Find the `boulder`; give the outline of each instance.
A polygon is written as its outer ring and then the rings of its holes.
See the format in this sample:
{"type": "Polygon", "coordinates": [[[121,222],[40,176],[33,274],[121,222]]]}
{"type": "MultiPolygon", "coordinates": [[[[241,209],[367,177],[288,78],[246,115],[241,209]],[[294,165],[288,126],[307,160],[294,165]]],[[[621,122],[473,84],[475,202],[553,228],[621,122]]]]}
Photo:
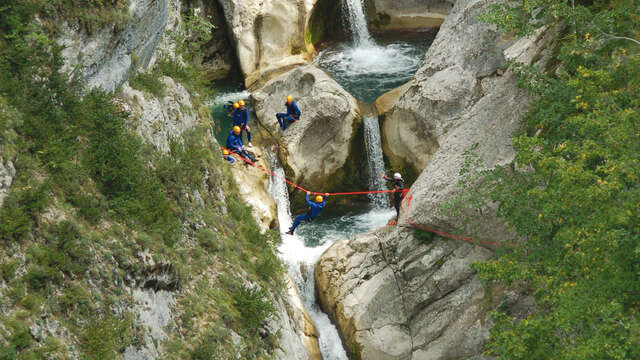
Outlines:
{"type": "MultiPolygon", "coordinates": [[[[555,32],[544,28],[531,37],[518,40],[501,35],[490,26],[476,19],[495,1],[463,0],[457,2],[445,21],[414,78],[397,93],[388,95],[397,99],[384,115],[382,128],[383,146],[393,168],[409,174],[420,174],[408,195],[413,198],[408,216],[414,223],[449,231],[472,231],[486,238],[501,240],[512,236],[492,210],[478,214],[447,215],[442,213],[441,206],[454,198],[461,190],[457,185],[461,179],[460,170],[465,158],[465,152],[478,143],[475,153],[482,159],[484,168],[510,163],[515,155],[510,139],[519,126],[519,119],[527,112],[529,101],[526,91],[517,86],[514,74],[506,68],[507,59],[527,64],[544,64],[549,56],[555,32]],[[477,218],[474,224],[462,229],[460,224],[471,215],[477,218]]],[[[401,215],[401,224],[406,224],[406,215],[401,215]]]]}
{"type": "Polygon", "coordinates": [[[354,139],[361,122],[357,101],[323,71],[310,64],[296,68],[273,79],[260,89],[252,94],[255,111],[260,124],[280,145],[280,156],[288,176],[293,181],[315,191],[328,191],[332,188],[340,187],[352,177],[346,164],[355,156],[352,150],[356,143],[354,139]],[[301,119],[293,124],[283,133],[275,117],[276,113],[285,111],[285,99],[288,94],[293,96],[302,113],[301,119]]]}
{"type": "Polygon", "coordinates": [[[352,358],[372,360],[449,359],[468,359],[482,354],[483,347],[489,337],[488,312],[491,306],[484,288],[469,266],[472,262],[486,260],[492,254],[489,250],[460,241],[439,239],[429,242],[417,239],[412,232],[399,228],[386,228],[337,242],[324,253],[315,267],[315,276],[318,298],[323,310],[327,312],[341,332],[346,347],[352,358]]]}
{"type": "Polygon", "coordinates": [[[113,91],[127,79],[138,68],[145,68],[150,62],[163,35],[167,20],[169,0],[131,0],[128,7],[130,19],[122,26],[113,25],[102,27],[91,34],[80,28],[79,24],[67,23],[58,43],[66,48],[61,52],[66,61],[64,69],[70,71],[78,67],[74,72],[86,83],[89,88],[101,88],[108,91],[113,91]]]}
{"type": "Polygon", "coordinates": [[[220,0],[231,37],[235,46],[240,67],[245,77],[245,83],[248,88],[260,80],[264,80],[267,75],[280,69],[306,63],[308,49],[305,40],[305,31],[311,10],[316,0],[220,0]]]}

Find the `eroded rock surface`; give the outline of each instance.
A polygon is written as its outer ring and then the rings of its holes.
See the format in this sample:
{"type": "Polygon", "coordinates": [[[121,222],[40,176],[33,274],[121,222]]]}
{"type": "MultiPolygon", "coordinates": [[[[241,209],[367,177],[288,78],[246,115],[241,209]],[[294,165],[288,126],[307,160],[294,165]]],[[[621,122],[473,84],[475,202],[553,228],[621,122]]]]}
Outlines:
{"type": "Polygon", "coordinates": [[[280,155],[286,169],[290,170],[287,175],[295,182],[307,186],[312,189],[324,189],[329,184],[338,182],[351,151],[353,140],[360,122],[359,108],[356,100],[324,72],[314,66],[306,65],[294,69],[273,79],[252,95],[258,120],[280,144],[280,155]],[[283,133],[280,129],[275,115],[279,112],[285,112],[285,99],[288,94],[293,96],[302,113],[301,119],[293,124],[283,133]]]}
{"type": "Polygon", "coordinates": [[[472,262],[486,260],[492,254],[489,250],[463,242],[439,239],[427,244],[415,238],[411,232],[398,228],[386,228],[337,242],[324,253],[315,268],[315,276],[320,304],[340,329],[348,350],[356,358],[371,360],[411,360],[468,359],[481,355],[483,346],[488,339],[490,326],[487,316],[489,303],[483,287],[469,266],[472,262]]]}
{"type": "Polygon", "coordinates": [[[305,41],[305,30],[311,10],[316,0],[220,0],[232,38],[235,44],[239,63],[245,78],[245,83],[249,86],[262,78],[272,71],[289,66],[305,63],[307,48],[305,41]]]}
{"type": "Polygon", "coordinates": [[[145,68],[151,59],[162,36],[167,22],[169,0],[131,0],[128,9],[131,19],[124,24],[121,29],[115,25],[104,27],[90,34],[83,30],[76,24],[69,23],[66,30],[62,32],[63,36],[59,41],[65,48],[62,53],[66,60],[66,70],[71,70],[77,66],[80,77],[84,80],[89,88],[99,87],[108,91],[114,90],[128,78],[138,68],[145,68]]]}
{"type": "Polygon", "coordinates": [[[368,0],[374,5],[376,14],[379,20],[376,24],[382,29],[389,30],[397,30],[418,29],[439,26],[451,10],[455,1],[451,0],[368,0]]]}
{"type": "MultiPolygon", "coordinates": [[[[441,206],[459,193],[460,168],[464,161],[464,153],[477,143],[475,152],[483,161],[483,166],[489,168],[510,163],[515,155],[511,143],[511,135],[519,128],[519,120],[528,109],[529,99],[525,89],[518,88],[514,74],[506,68],[507,59],[527,64],[544,64],[549,56],[554,32],[545,28],[529,38],[517,40],[503,36],[476,18],[496,1],[476,0],[462,0],[457,2],[452,12],[447,18],[414,78],[401,89],[380,99],[377,109],[388,110],[382,128],[384,150],[394,168],[421,174],[413,185],[409,196],[413,196],[409,215],[413,222],[446,230],[460,229],[463,215],[471,215],[479,218],[473,229],[484,237],[500,240],[512,236],[501,221],[495,219],[494,212],[479,214],[445,215],[440,210],[441,206]],[[387,105],[395,96],[396,100],[392,106],[387,105]]],[[[403,214],[401,223],[406,220],[403,214]]]]}
{"type": "Polygon", "coordinates": [[[126,84],[122,86],[119,98],[123,108],[130,114],[129,122],[134,129],[148,142],[161,152],[168,153],[171,139],[180,137],[184,131],[196,125],[199,120],[199,116],[192,104],[190,95],[186,88],[169,77],[163,76],[160,80],[164,87],[164,95],[159,97],[133,88],[126,84]]]}

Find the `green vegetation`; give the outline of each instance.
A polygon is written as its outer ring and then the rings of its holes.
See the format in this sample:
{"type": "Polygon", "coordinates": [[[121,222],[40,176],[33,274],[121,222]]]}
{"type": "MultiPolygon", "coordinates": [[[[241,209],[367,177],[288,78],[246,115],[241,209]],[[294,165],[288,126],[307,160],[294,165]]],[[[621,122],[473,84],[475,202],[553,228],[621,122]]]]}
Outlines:
{"type": "Polygon", "coordinates": [[[496,5],[484,18],[504,31],[520,36],[532,33],[538,27],[545,24],[564,24],[553,61],[547,68],[515,67],[522,83],[536,99],[531,110],[523,120],[523,130],[513,140],[517,153],[514,165],[480,173],[477,199],[499,203],[499,212],[517,232],[521,242],[514,251],[504,253],[492,260],[474,265],[483,279],[524,285],[535,296],[538,312],[520,321],[513,321],[507,312],[494,312],[495,325],[486,352],[500,359],[640,359],[640,110],[640,1],[569,2],[553,0],[535,0],[496,5]]]}
{"type": "MultiPolygon", "coordinates": [[[[282,268],[274,249],[280,237],[272,230],[261,234],[248,206],[242,200],[216,146],[211,146],[206,117],[199,125],[171,141],[169,154],[160,154],[127,127],[129,116],[121,111],[114,94],[88,90],[62,70],[61,49],[46,27],[41,27],[35,18],[50,10],[38,0],[0,4],[0,157],[14,162],[17,174],[0,210],[0,281],[7,286],[0,301],[3,312],[0,316],[0,359],[68,359],[72,350],[87,359],[118,359],[126,347],[142,345],[146,329],[136,326],[131,288],[143,287],[146,276],[160,271],[171,279],[169,290],[175,289],[174,327],[167,328],[166,359],[232,358],[269,358],[278,335],[263,332],[265,321],[275,315],[274,300],[281,295],[282,268]],[[61,338],[29,330],[44,328],[43,318],[68,332],[61,338]],[[158,267],[145,265],[140,254],[148,250],[158,267]],[[233,337],[241,335],[240,345],[234,345],[233,337]]],[[[165,93],[158,79],[164,74],[185,85],[198,109],[211,91],[195,66],[185,66],[162,58],[150,74],[137,75],[131,83],[156,97],[165,93]]],[[[94,14],[125,1],[86,1],[76,10],[94,14]]],[[[75,1],[57,1],[52,6],[76,6],[75,1]]]]}

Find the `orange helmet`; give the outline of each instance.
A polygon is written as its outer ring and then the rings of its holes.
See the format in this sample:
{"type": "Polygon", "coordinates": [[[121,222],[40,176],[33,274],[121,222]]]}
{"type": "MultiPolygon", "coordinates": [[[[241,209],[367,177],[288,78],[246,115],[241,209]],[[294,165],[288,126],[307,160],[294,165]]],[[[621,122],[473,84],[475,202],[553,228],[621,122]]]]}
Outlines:
{"type": "Polygon", "coordinates": [[[239,106],[245,106],[246,104],[244,100],[239,100],[238,102],[239,106]]]}
{"type": "Polygon", "coordinates": [[[223,149],[223,155],[229,155],[229,151],[227,149],[223,149]]]}
{"type": "Polygon", "coordinates": [[[240,103],[236,102],[233,104],[233,108],[236,109],[238,109],[240,105],[238,104],[240,103]]]}
{"type": "Polygon", "coordinates": [[[233,132],[237,135],[240,134],[241,130],[242,129],[238,126],[234,126],[233,128],[233,132]]]}
{"type": "Polygon", "coordinates": [[[317,195],[315,199],[317,203],[321,203],[323,201],[323,197],[321,195],[317,195]]]}
{"type": "Polygon", "coordinates": [[[293,100],[293,96],[289,95],[286,97],[286,101],[289,103],[291,103],[293,100]]]}

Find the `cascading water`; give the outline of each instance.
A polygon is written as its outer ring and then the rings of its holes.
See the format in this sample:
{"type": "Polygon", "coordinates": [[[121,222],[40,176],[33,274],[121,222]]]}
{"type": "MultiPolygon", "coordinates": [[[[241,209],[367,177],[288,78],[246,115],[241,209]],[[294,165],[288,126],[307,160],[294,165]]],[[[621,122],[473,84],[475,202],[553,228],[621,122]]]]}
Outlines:
{"type": "MultiPolygon", "coordinates": [[[[287,268],[287,272],[298,288],[301,298],[306,309],[314,323],[319,334],[319,347],[324,360],[348,360],[347,356],[336,328],[331,322],[329,318],[320,308],[315,299],[314,267],[317,260],[324,251],[330,246],[331,241],[318,246],[306,246],[305,242],[297,235],[282,235],[282,242],[279,248],[280,256],[287,268]]],[[[286,175],[276,156],[272,155],[271,160],[272,171],[278,176],[271,176],[269,190],[276,202],[280,232],[284,234],[292,224],[287,186],[282,179],[286,175]]]]}
{"type": "Polygon", "coordinates": [[[369,103],[373,102],[378,96],[410,80],[420,63],[422,57],[435,36],[435,32],[422,32],[410,35],[404,33],[402,41],[380,38],[377,43],[369,33],[362,0],[341,0],[345,29],[353,38],[349,43],[335,44],[320,52],[314,62],[328,72],[351,93],[359,99],[369,103]]]}
{"type": "Polygon", "coordinates": [[[367,25],[364,8],[362,0],[342,0],[342,11],[345,16],[343,20],[345,22],[345,26],[350,28],[350,31],[353,37],[353,40],[356,46],[372,46],[375,44],[368,30],[367,25]]]}
{"type": "MultiPolygon", "coordinates": [[[[377,116],[368,115],[363,117],[364,129],[364,139],[367,156],[368,173],[369,177],[369,190],[382,190],[386,188],[385,180],[379,176],[385,171],[381,143],[381,138],[378,120],[377,116]]],[[[389,205],[388,194],[369,194],[369,198],[373,206],[381,208],[389,205]]]]}

